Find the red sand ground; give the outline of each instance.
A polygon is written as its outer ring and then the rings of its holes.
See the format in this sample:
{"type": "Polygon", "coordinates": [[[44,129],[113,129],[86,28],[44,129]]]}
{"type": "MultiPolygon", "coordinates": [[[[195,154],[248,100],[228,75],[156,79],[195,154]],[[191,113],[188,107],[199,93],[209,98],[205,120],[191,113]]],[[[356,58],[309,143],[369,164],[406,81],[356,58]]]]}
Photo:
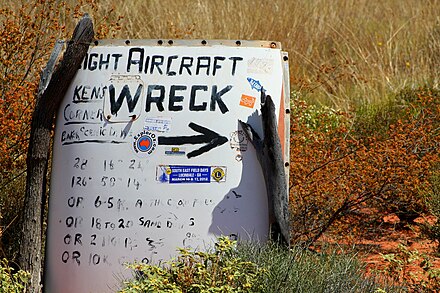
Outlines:
{"type": "MultiPolygon", "coordinates": [[[[435,268],[440,268],[440,257],[434,253],[438,244],[424,238],[420,232],[420,228],[416,225],[411,225],[411,227],[406,227],[398,229],[396,227],[399,222],[399,218],[393,214],[384,218],[385,223],[391,224],[391,226],[380,238],[373,240],[362,240],[361,244],[365,244],[371,247],[371,251],[365,254],[362,258],[367,264],[367,269],[381,269],[385,266],[386,262],[380,254],[398,253],[398,244],[403,244],[410,250],[419,252],[430,256],[433,262],[435,268]]],[[[435,217],[430,216],[425,218],[421,217],[415,220],[416,223],[422,223],[426,221],[430,222],[431,224],[435,222],[435,217]]]]}
{"type": "MultiPolygon", "coordinates": [[[[353,247],[358,251],[358,255],[361,260],[367,264],[367,272],[379,272],[385,269],[388,263],[382,256],[383,254],[399,253],[398,245],[403,244],[411,251],[417,251],[422,254],[428,255],[435,269],[440,269],[440,254],[436,253],[437,243],[427,239],[421,235],[420,228],[417,224],[427,221],[432,224],[436,221],[435,217],[430,216],[417,218],[411,226],[401,224],[399,218],[395,215],[391,215],[384,218],[384,226],[379,236],[372,237],[370,236],[359,239],[353,242],[347,242],[345,243],[338,241],[338,244],[348,244],[348,247],[353,247]]],[[[423,279],[427,277],[419,266],[419,262],[414,262],[405,268],[406,271],[416,274],[423,279]]],[[[320,239],[320,243],[334,243],[333,239],[326,237],[320,239]]]]}

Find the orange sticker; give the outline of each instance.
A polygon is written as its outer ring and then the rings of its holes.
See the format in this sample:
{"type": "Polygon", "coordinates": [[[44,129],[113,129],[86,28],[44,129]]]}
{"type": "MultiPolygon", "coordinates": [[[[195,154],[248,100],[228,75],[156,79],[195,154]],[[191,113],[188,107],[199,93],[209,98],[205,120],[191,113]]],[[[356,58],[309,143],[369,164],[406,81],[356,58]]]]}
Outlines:
{"type": "Polygon", "coordinates": [[[255,103],[256,99],[255,97],[242,94],[240,102],[240,105],[243,106],[251,108],[253,108],[255,103]]]}

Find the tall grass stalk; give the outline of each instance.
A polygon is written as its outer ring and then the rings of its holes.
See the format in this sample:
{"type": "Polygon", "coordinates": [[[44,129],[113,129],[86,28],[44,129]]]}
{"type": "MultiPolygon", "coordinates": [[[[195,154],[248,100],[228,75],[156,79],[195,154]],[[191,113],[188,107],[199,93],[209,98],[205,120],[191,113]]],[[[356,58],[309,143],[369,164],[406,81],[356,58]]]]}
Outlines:
{"type": "Polygon", "coordinates": [[[100,0],[100,5],[115,6],[117,12],[126,17],[119,38],[192,38],[215,39],[264,39],[281,41],[284,47],[290,54],[290,63],[292,88],[302,93],[303,97],[311,101],[347,110],[360,104],[375,102],[381,99],[391,92],[396,92],[406,87],[414,87],[428,83],[435,87],[439,86],[438,69],[440,65],[440,1],[396,0],[383,1],[355,0],[342,1],[312,0],[289,1],[285,0],[263,1],[237,0],[147,0],[138,0],[119,2],[112,0],[100,0]]]}
{"type": "Polygon", "coordinates": [[[384,289],[387,293],[398,292],[398,288],[388,285],[386,281],[380,280],[376,277],[372,276],[366,276],[365,271],[365,266],[357,259],[355,254],[345,251],[339,252],[335,249],[328,249],[326,253],[320,252],[312,252],[300,246],[295,246],[288,251],[274,243],[270,243],[262,245],[247,243],[243,243],[238,246],[237,255],[241,259],[255,263],[267,271],[266,278],[261,280],[263,289],[261,292],[265,292],[269,293],[276,292],[280,293],[295,292],[309,293],[324,292],[334,293],[337,292],[345,293],[356,292],[376,292],[377,289],[384,289]]]}
{"type": "MultiPolygon", "coordinates": [[[[440,1],[396,0],[381,1],[377,0],[340,0],[336,1],[322,0],[302,0],[294,1],[282,0],[264,1],[242,0],[133,0],[129,1],[97,0],[96,4],[102,13],[107,13],[112,9],[119,15],[123,16],[122,29],[114,36],[118,38],[149,38],[172,39],[178,38],[201,39],[257,39],[281,41],[285,50],[290,53],[291,88],[299,92],[306,100],[346,110],[350,110],[357,105],[379,101],[391,92],[397,92],[404,88],[427,84],[435,88],[439,88],[440,44],[440,1]]],[[[4,0],[0,7],[18,7],[13,0],[4,0]]],[[[96,19],[103,17],[92,12],[92,16],[96,19]]],[[[96,23],[97,28],[102,24],[96,23]]],[[[82,13],[92,11],[78,11],[82,13]]],[[[66,1],[76,3],[72,0],[66,1]]]]}

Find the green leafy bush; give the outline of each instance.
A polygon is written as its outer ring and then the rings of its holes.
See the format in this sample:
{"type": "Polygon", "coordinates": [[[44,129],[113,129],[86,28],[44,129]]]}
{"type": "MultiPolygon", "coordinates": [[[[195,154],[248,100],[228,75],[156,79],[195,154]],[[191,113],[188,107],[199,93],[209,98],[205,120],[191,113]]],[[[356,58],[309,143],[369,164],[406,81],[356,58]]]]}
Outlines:
{"type": "Polygon", "coordinates": [[[26,285],[29,279],[30,274],[24,271],[20,270],[14,273],[14,269],[10,267],[8,261],[4,259],[0,261],[0,292],[9,293],[14,293],[25,292],[26,285]]]}
{"type": "Polygon", "coordinates": [[[125,282],[125,288],[120,291],[121,293],[144,292],[168,292],[172,293],[185,292],[191,293],[224,292],[259,292],[258,280],[265,274],[264,270],[260,268],[252,262],[244,261],[241,258],[234,256],[234,250],[236,246],[236,241],[233,241],[226,237],[221,237],[216,244],[214,252],[193,252],[186,249],[180,249],[180,254],[174,261],[170,261],[166,266],[162,267],[145,264],[136,263],[127,266],[136,271],[136,278],[125,282]]]}
{"type": "Polygon", "coordinates": [[[217,242],[215,253],[193,252],[182,249],[179,257],[175,260],[162,267],[143,264],[133,264],[128,266],[136,271],[136,278],[125,283],[121,293],[147,292],[167,292],[172,293],[185,292],[238,292],[287,293],[293,292],[310,293],[321,292],[342,293],[373,292],[378,289],[385,289],[387,293],[398,292],[395,288],[388,285],[373,276],[366,277],[364,264],[357,260],[356,255],[329,249],[327,253],[316,253],[299,246],[288,249],[272,242],[264,244],[248,243],[240,243],[237,247],[235,242],[223,237],[217,242]]]}

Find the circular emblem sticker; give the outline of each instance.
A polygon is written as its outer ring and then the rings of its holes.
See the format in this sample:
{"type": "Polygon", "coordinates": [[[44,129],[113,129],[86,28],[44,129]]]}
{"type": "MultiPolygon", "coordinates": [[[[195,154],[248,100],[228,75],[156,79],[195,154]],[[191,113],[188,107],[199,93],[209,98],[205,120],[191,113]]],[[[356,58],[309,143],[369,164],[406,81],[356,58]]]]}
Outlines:
{"type": "Polygon", "coordinates": [[[133,147],[134,151],[139,154],[145,154],[150,155],[155,149],[157,145],[157,138],[155,134],[145,130],[141,132],[134,136],[133,147]]]}
{"type": "Polygon", "coordinates": [[[224,181],[225,173],[225,172],[222,167],[217,167],[215,168],[214,168],[211,175],[214,180],[218,182],[224,181]]]}

